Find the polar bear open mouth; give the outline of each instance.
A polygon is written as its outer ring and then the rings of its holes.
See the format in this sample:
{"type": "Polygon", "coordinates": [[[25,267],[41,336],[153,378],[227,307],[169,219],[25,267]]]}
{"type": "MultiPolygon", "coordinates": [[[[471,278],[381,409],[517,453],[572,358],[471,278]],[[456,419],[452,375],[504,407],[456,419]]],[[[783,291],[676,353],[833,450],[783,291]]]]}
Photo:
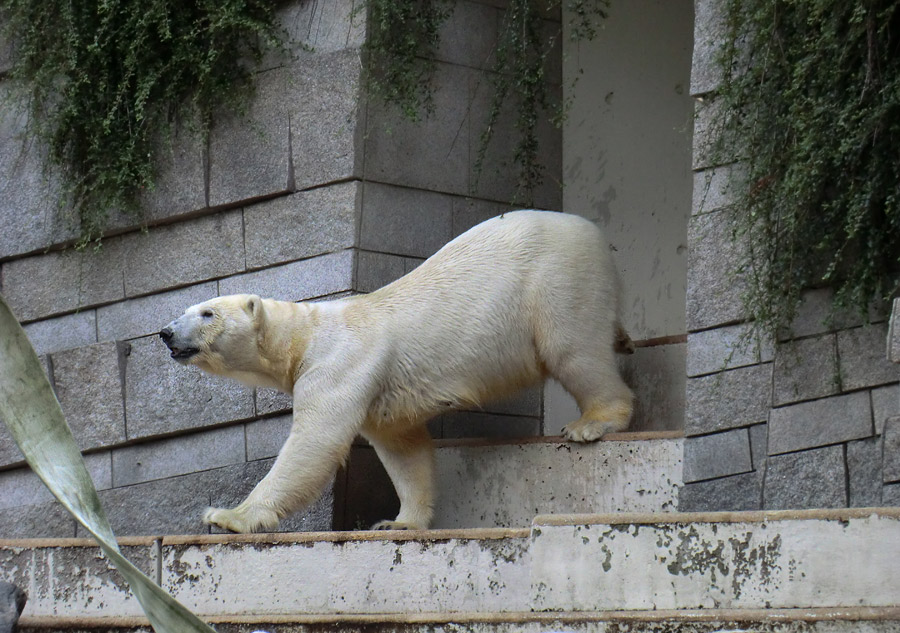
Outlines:
{"type": "Polygon", "coordinates": [[[171,358],[178,360],[185,360],[197,354],[200,350],[197,348],[186,348],[170,347],[171,351],[171,358]]]}

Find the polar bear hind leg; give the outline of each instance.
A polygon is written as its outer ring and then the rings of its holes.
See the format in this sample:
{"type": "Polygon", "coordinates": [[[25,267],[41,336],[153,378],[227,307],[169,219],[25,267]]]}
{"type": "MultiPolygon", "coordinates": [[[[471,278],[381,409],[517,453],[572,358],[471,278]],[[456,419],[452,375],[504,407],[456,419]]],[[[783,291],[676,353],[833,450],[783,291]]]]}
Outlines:
{"type": "Polygon", "coordinates": [[[424,424],[409,425],[391,423],[390,428],[380,427],[365,427],[362,434],[373,446],[392,482],[400,500],[400,511],[395,520],[380,521],[371,528],[379,530],[402,529],[426,529],[429,525],[433,514],[434,500],[434,453],[433,442],[424,424]]]}

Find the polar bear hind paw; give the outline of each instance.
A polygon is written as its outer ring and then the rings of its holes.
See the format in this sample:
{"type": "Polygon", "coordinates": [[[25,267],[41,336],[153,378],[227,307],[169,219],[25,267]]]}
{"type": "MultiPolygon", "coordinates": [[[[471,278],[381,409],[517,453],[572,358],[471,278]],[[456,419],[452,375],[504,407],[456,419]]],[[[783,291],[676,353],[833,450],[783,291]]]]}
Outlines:
{"type": "Polygon", "coordinates": [[[228,531],[238,533],[248,533],[270,529],[274,529],[278,524],[278,518],[274,511],[266,509],[240,509],[236,508],[232,510],[216,508],[208,508],[203,517],[204,523],[216,526],[228,531]]]}
{"type": "Polygon", "coordinates": [[[383,520],[374,524],[370,529],[380,531],[393,530],[412,530],[419,529],[417,526],[407,523],[389,520],[383,520]]]}
{"type": "Polygon", "coordinates": [[[570,441],[583,443],[596,441],[610,433],[620,432],[624,430],[627,425],[617,421],[600,421],[580,419],[571,423],[564,427],[562,432],[564,437],[570,441]]]}

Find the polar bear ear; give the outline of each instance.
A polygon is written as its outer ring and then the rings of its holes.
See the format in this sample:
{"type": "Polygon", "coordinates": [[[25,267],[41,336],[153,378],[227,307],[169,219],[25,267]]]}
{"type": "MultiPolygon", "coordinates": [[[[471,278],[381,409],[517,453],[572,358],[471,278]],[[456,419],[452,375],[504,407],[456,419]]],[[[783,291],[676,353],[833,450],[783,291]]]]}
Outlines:
{"type": "Polygon", "coordinates": [[[260,319],[262,312],[261,298],[256,295],[250,295],[247,299],[244,307],[249,316],[255,321],[260,319]]]}

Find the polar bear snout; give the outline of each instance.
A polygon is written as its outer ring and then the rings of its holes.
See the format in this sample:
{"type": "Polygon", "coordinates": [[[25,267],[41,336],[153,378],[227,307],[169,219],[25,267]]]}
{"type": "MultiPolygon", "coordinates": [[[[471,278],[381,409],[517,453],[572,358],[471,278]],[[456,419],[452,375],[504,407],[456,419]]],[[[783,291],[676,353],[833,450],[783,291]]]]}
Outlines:
{"type": "Polygon", "coordinates": [[[200,351],[198,347],[194,345],[182,335],[179,333],[177,319],[163,328],[158,334],[171,352],[171,357],[180,362],[185,362],[200,351]]]}

